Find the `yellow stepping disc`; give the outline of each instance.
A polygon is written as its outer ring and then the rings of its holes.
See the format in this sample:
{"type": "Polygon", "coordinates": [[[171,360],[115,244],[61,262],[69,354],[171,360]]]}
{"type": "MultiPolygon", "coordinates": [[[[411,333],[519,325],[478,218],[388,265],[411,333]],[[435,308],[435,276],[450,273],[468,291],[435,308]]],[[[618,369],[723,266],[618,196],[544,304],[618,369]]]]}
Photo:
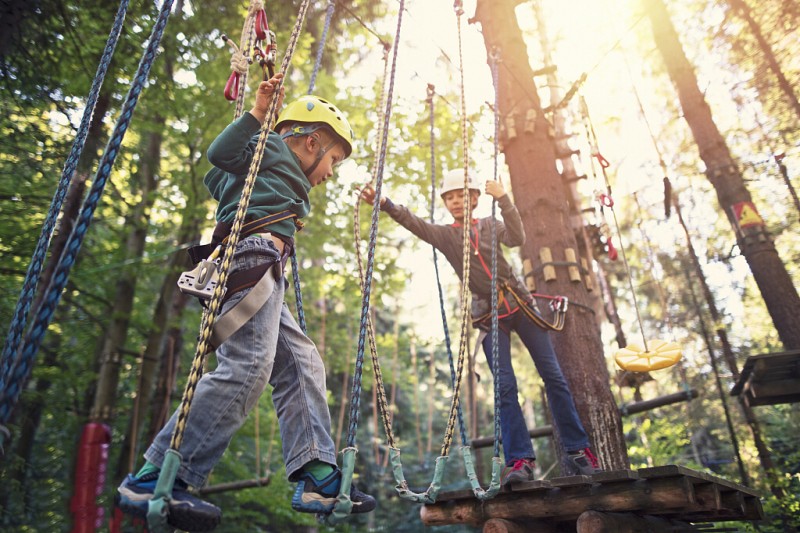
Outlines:
{"type": "Polygon", "coordinates": [[[667,342],[659,340],[648,342],[648,351],[636,344],[630,344],[624,348],[616,352],[615,356],[615,360],[618,366],[627,371],[640,372],[646,372],[670,367],[680,361],[682,354],[680,347],[675,342],[667,342]]]}

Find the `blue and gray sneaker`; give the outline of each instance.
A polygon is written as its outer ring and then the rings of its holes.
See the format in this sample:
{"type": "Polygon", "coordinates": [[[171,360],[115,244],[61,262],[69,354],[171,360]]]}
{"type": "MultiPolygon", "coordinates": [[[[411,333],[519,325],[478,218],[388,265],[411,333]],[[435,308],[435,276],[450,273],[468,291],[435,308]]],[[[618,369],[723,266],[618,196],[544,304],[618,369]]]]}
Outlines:
{"type": "MultiPolygon", "coordinates": [[[[301,512],[327,514],[331,513],[336,503],[341,481],[341,471],[337,469],[320,481],[316,480],[310,473],[304,472],[300,477],[292,501],[292,508],[296,511],[301,512]]],[[[376,501],[373,497],[358,490],[355,485],[351,483],[350,498],[353,505],[351,510],[353,514],[370,512],[376,508],[376,501]]]]}
{"type": "MultiPolygon", "coordinates": [[[[210,531],[217,527],[221,519],[221,510],[217,507],[194,496],[188,492],[188,487],[183,481],[176,479],[173,488],[166,521],[172,526],[183,531],[200,532],[210,531]]],[[[155,472],[138,477],[129,474],[118,488],[118,493],[115,498],[116,505],[125,513],[141,519],[147,519],[149,501],[153,498],[159,473],[155,472]]]]}

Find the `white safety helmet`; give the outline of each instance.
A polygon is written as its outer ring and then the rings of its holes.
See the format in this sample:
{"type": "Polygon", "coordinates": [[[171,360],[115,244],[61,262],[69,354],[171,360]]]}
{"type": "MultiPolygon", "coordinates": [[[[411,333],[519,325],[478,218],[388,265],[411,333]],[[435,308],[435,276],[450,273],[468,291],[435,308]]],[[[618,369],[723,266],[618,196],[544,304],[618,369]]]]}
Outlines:
{"type": "MultiPolygon", "coordinates": [[[[451,191],[464,189],[464,169],[453,169],[444,174],[441,187],[440,196],[442,197],[447,193],[451,191]]],[[[481,191],[478,184],[477,180],[470,170],[467,174],[467,188],[480,194],[481,191]]]]}

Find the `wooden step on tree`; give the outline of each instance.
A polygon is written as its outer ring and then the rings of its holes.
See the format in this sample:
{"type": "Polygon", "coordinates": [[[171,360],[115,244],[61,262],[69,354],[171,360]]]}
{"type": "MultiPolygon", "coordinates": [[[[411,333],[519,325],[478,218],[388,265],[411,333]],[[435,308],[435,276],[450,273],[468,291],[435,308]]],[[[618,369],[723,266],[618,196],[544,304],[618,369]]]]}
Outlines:
{"type": "Polygon", "coordinates": [[[502,491],[493,499],[483,502],[476,500],[470,490],[441,493],[436,503],[424,505],[420,511],[423,524],[433,526],[463,523],[483,527],[485,532],[511,532],[524,531],[592,533],[611,532],[666,532],[700,530],[696,524],[724,521],[758,521],[764,518],[758,492],[716,476],[678,466],[671,465],[661,467],[603,472],[592,476],[574,476],[520,483],[502,491]]]}

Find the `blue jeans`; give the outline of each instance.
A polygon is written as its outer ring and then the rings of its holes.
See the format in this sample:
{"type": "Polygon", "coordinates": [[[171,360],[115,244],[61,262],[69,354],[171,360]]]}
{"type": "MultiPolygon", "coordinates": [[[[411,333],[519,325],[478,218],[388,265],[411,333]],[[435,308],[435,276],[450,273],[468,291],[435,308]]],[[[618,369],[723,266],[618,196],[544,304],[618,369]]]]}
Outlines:
{"type": "MultiPolygon", "coordinates": [[[[216,350],[217,368],[203,376],[197,385],[179,451],[183,459],[177,477],[194,487],[201,487],[264,390],[269,381],[281,433],[284,461],[290,481],[296,479],[303,465],[315,459],[336,465],[336,451],[330,434],[331,420],[326,398],[326,376],[323,362],[314,344],[299,328],[284,302],[285,281],[281,279],[275,285],[274,292],[260,310],[216,350]]],[[[231,267],[231,273],[257,266],[280,255],[270,240],[252,235],[239,243],[231,267]]],[[[177,416],[177,411],[157,436],[144,456],[148,461],[160,466],[169,447],[177,416]]],[[[248,289],[235,294],[223,305],[222,314],[231,308],[248,293],[248,289]]]]}
{"type": "MultiPolygon", "coordinates": [[[[573,399],[558,362],[548,332],[531,321],[522,311],[518,311],[510,316],[499,321],[502,328],[498,328],[498,349],[500,405],[500,423],[504,454],[507,465],[519,459],[536,458],[518,398],[517,382],[511,360],[510,345],[510,335],[503,330],[516,332],[529,352],[537,370],[543,381],[552,416],[563,444],[567,451],[579,450],[589,446],[589,439],[578,416],[573,399]]],[[[492,336],[490,331],[484,339],[482,345],[490,368],[493,372],[492,355],[492,336]]]]}

